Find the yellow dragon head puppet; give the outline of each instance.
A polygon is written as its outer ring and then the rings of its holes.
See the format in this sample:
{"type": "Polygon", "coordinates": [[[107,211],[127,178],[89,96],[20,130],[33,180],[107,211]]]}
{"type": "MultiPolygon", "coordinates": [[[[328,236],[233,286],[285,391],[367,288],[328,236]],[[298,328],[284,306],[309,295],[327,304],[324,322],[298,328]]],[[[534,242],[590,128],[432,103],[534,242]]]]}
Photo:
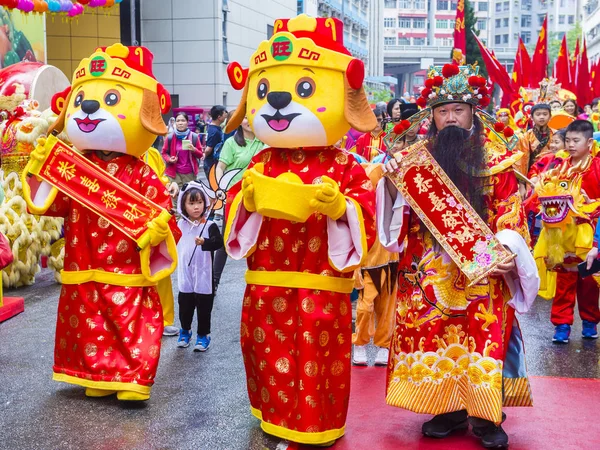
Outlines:
{"type": "Polygon", "coordinates": [[[80,151],[93,150],[113,151],[139,157],[149,148],[158,135],[166,135],[167,129],[161,115],[167,112],[171,106],[170,94],[155,78],[152,72],[153,55],[146,47],[127,47],[118,43],[106,48],[99,48],[88,58],[83,59],[74,73],[72,85],[64,91],[55,95],[52,107],[59,116],[49,131],[59,131],[64,129],[73,145],[80,151]]]}
{"type": "Polygon", "coordinates": [[[370,131],[376,127],[376,119],[369,105],[362,86],[364,78],[364,62],[352,57],[343,44],[343,23],[336,18],[313,18],[303,14],[292,19],[280,19],[275,22],[273,35],[269,41],[263,41],[253,55],[248,69],[243,69],[239,63],[231,63],[228,68],[228,75],[233,88],[243,91],[240,103],[227,126],[228,133],[237,128],[246,116],[258,139],[272,147],[287,148],[332,146],[341,139],[351,127],[364,132],[370,131]]]}

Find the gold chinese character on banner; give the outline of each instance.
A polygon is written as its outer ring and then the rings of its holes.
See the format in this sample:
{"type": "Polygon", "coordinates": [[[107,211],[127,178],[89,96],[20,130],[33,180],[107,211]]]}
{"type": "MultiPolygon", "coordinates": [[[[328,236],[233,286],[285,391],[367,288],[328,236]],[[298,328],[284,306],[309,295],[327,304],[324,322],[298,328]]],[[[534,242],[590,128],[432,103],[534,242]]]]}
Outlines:
{"type": "Polygon", "coordinates": [[[81,179],[81,183],[83,186],[88,188],[88,195],[92,193],[92,192],[96,193],[100,188],[99,183],[98,185],[97,179],[92,180],[86,176],[82,176],[81,179]]]}
{"type": "Polygon", "coordinates": [[[135,220],[139,219],[140,217],[145,216],[145,213],[141,212],[138,208],[137,210],[137,204],[133,204],[133,205],[128,203],[128,205],[130,209],[124,212],[123,215],[125,218],[135,224],[135,220]]]}
{"type": "Polygon", "coordinates": [[[444,222],[444,226],[448,228],[453,229],[457,226],[459,222],[456,218],[459,217],[459,213],[450,211],[446,211],[442,216],[442,221],[444,222]]]}
{"type": "Polygon", "coordinates": [[[416,185],[419,192],[419,195],[430,190],[431,188],[432,179],[427,180],[425,180],[423,176],[419,173],[418,173],[415,178],[415,185],[416,185]]]}
{"type": "Polygon", "coordinates": [[[75,165],[74,163],[70,164],[68,162],[64,161],[60,161],[59,163],[58,172],[60,173],[61,177],[69,181],[74,177],[75,177],[75,165]]]}
{"type": "Polygon", "coordinates": [[[118,201],[122,199],[118,197],[114,194],[116,194],[116,190],[110,191],[106,190],[103,194],[101,200],[105,205],[107,208],[116,209],[118,202],[118,201]]]}
{"type": "Polygon", "coordinates": [[[445,210],[446,209],[446,205],[444,199],[443,199],[438,196],[433,192],[429,192],[429,198],[431,201],[433,205],[433,209],[431,210],[441,212],[445,210]]]}

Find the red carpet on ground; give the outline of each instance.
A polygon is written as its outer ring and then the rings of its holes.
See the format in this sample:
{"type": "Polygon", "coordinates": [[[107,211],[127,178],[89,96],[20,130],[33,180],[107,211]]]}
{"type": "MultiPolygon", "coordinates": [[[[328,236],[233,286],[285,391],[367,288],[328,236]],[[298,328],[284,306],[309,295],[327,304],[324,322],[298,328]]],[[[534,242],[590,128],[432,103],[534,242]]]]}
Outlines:
{"type": "MultiPolygon", "coordinates": [[[[600,449],[600,380],[544,377],[531,377],[534,402],[534,408],[506,408],[507,419],[503,426],[509,436],[510,450],[567,450],[600,449]]],[[[385,368],[371,367],[354,367],[352,373],[352,388],[345,436],[330,448],[336,450],[366,449],[370,450],[405,449],[434,450],[482,450],[478,440],[471,432],[458,433],[442,440],[424,438],[420,431],[422,422],[430,418],[426,415],[419,415],[386,405],[384,396],[385,388],[385,368]]]]}

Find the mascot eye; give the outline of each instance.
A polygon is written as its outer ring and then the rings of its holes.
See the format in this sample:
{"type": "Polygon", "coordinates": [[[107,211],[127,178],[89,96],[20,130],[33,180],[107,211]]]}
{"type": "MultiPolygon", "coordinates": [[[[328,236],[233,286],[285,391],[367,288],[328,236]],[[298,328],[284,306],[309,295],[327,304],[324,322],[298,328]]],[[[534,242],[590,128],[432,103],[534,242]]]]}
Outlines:
{"type": "Polygon", "coordinates": [[[559,183],[559,186],[564,189],[567,189],[568,187],[568,182],[564,181],[563,181],[559,183]]]}
{"type": "Polygon", "coordinates": [[[311,78],[305,77],[299,80],[296,85],[296,92],[299,97],[304,98],[310,98],[313,94],[315,90],[315,82],[311,78]]]}
{"type": "Polygon", "coordinates": [[[257,90],[257,95],[260,100],[264,99],[267,95],[269,91],[270,86],[268,80],[266,79],[261,79],[258,85],[257,90]]]}
{"type": "Polygon", "coordinates": [[[111,90],[106,93],[104,100],[106,105],[111,106],[118,104],[121,98],[120,93],[115,90],[111,90]]]}
{"type": "Polygon", "coordinates": [[[84,97],[84,92],[82,91],[77,95],[75,99],[74,104],[75,107],[79,107],[83,101],[84,97]]]}

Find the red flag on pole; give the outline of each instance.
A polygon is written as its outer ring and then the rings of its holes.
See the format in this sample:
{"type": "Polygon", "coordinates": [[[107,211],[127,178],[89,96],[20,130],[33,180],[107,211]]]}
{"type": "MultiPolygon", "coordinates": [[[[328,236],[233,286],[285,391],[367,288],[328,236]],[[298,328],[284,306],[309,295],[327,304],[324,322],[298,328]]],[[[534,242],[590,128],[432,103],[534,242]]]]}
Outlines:
{"type": "Polygon", "coordinates": [[[513,71],[513,86],[516,92],[521,87],[528,87],[530,78],[531,66],[531,60],[527,50],[521,38],[519,38],[519,46],[516,54],[513,71]]]}
{"type": "Polygon", "coordinates": [[[464,0],[458,0],[454,32],[454,45],[452,55],[452,60],[455,64],[462,65],[466,65],[466,36],[465,21],[464,0]]]}
{"type": "Polygon", "coordinates": [[[572,90],[575,94],[577,76],[578,64],[580,53],[580,42],[578,37],[574,53],[571,57],[569,61],[570,73],[570,77],[571,83],[570,87],[566,86],[561,86],[565,89],[572,90]]]}
{"type": "Polygon", "coordinates": [[[513,97],[517,97],[518,95],[513,88],[511,78],[506,69],[486,47],[474,33],[473,33],[480,50],[484,62],[486,66],[489,77],[493,82],[497,83],[503,92],[502,105],[507,108],[513,100],[513,97]]]}
{"type": "Polygon", "coordinates": [[[546,14],[538,39],[532,60],[531,83],[532,87],[537,87],[542,80],[547,77],[547,68],[549,64],[549,59],[547,50],[547,25],[548,17],[546,14]]]}
{"type": "Polygon", "coordinates": [[[589,62],[587,54],[587,47],[584,39],[582,46],[582,51],[578,63],[576,82],[576,89],[577,103],[582,106],[588,104],[592,101],[590,89],[590,79],[589,62]]]}
{"type": "Polygon", "coordinates": [[[554,76],[561,85],[562,88],[569,90],[571,90],[572,86],[572,81],[570,67],[570,62],[566,38],[566,34],[562,40],[558,55],[555,66],[554,76]]]}

